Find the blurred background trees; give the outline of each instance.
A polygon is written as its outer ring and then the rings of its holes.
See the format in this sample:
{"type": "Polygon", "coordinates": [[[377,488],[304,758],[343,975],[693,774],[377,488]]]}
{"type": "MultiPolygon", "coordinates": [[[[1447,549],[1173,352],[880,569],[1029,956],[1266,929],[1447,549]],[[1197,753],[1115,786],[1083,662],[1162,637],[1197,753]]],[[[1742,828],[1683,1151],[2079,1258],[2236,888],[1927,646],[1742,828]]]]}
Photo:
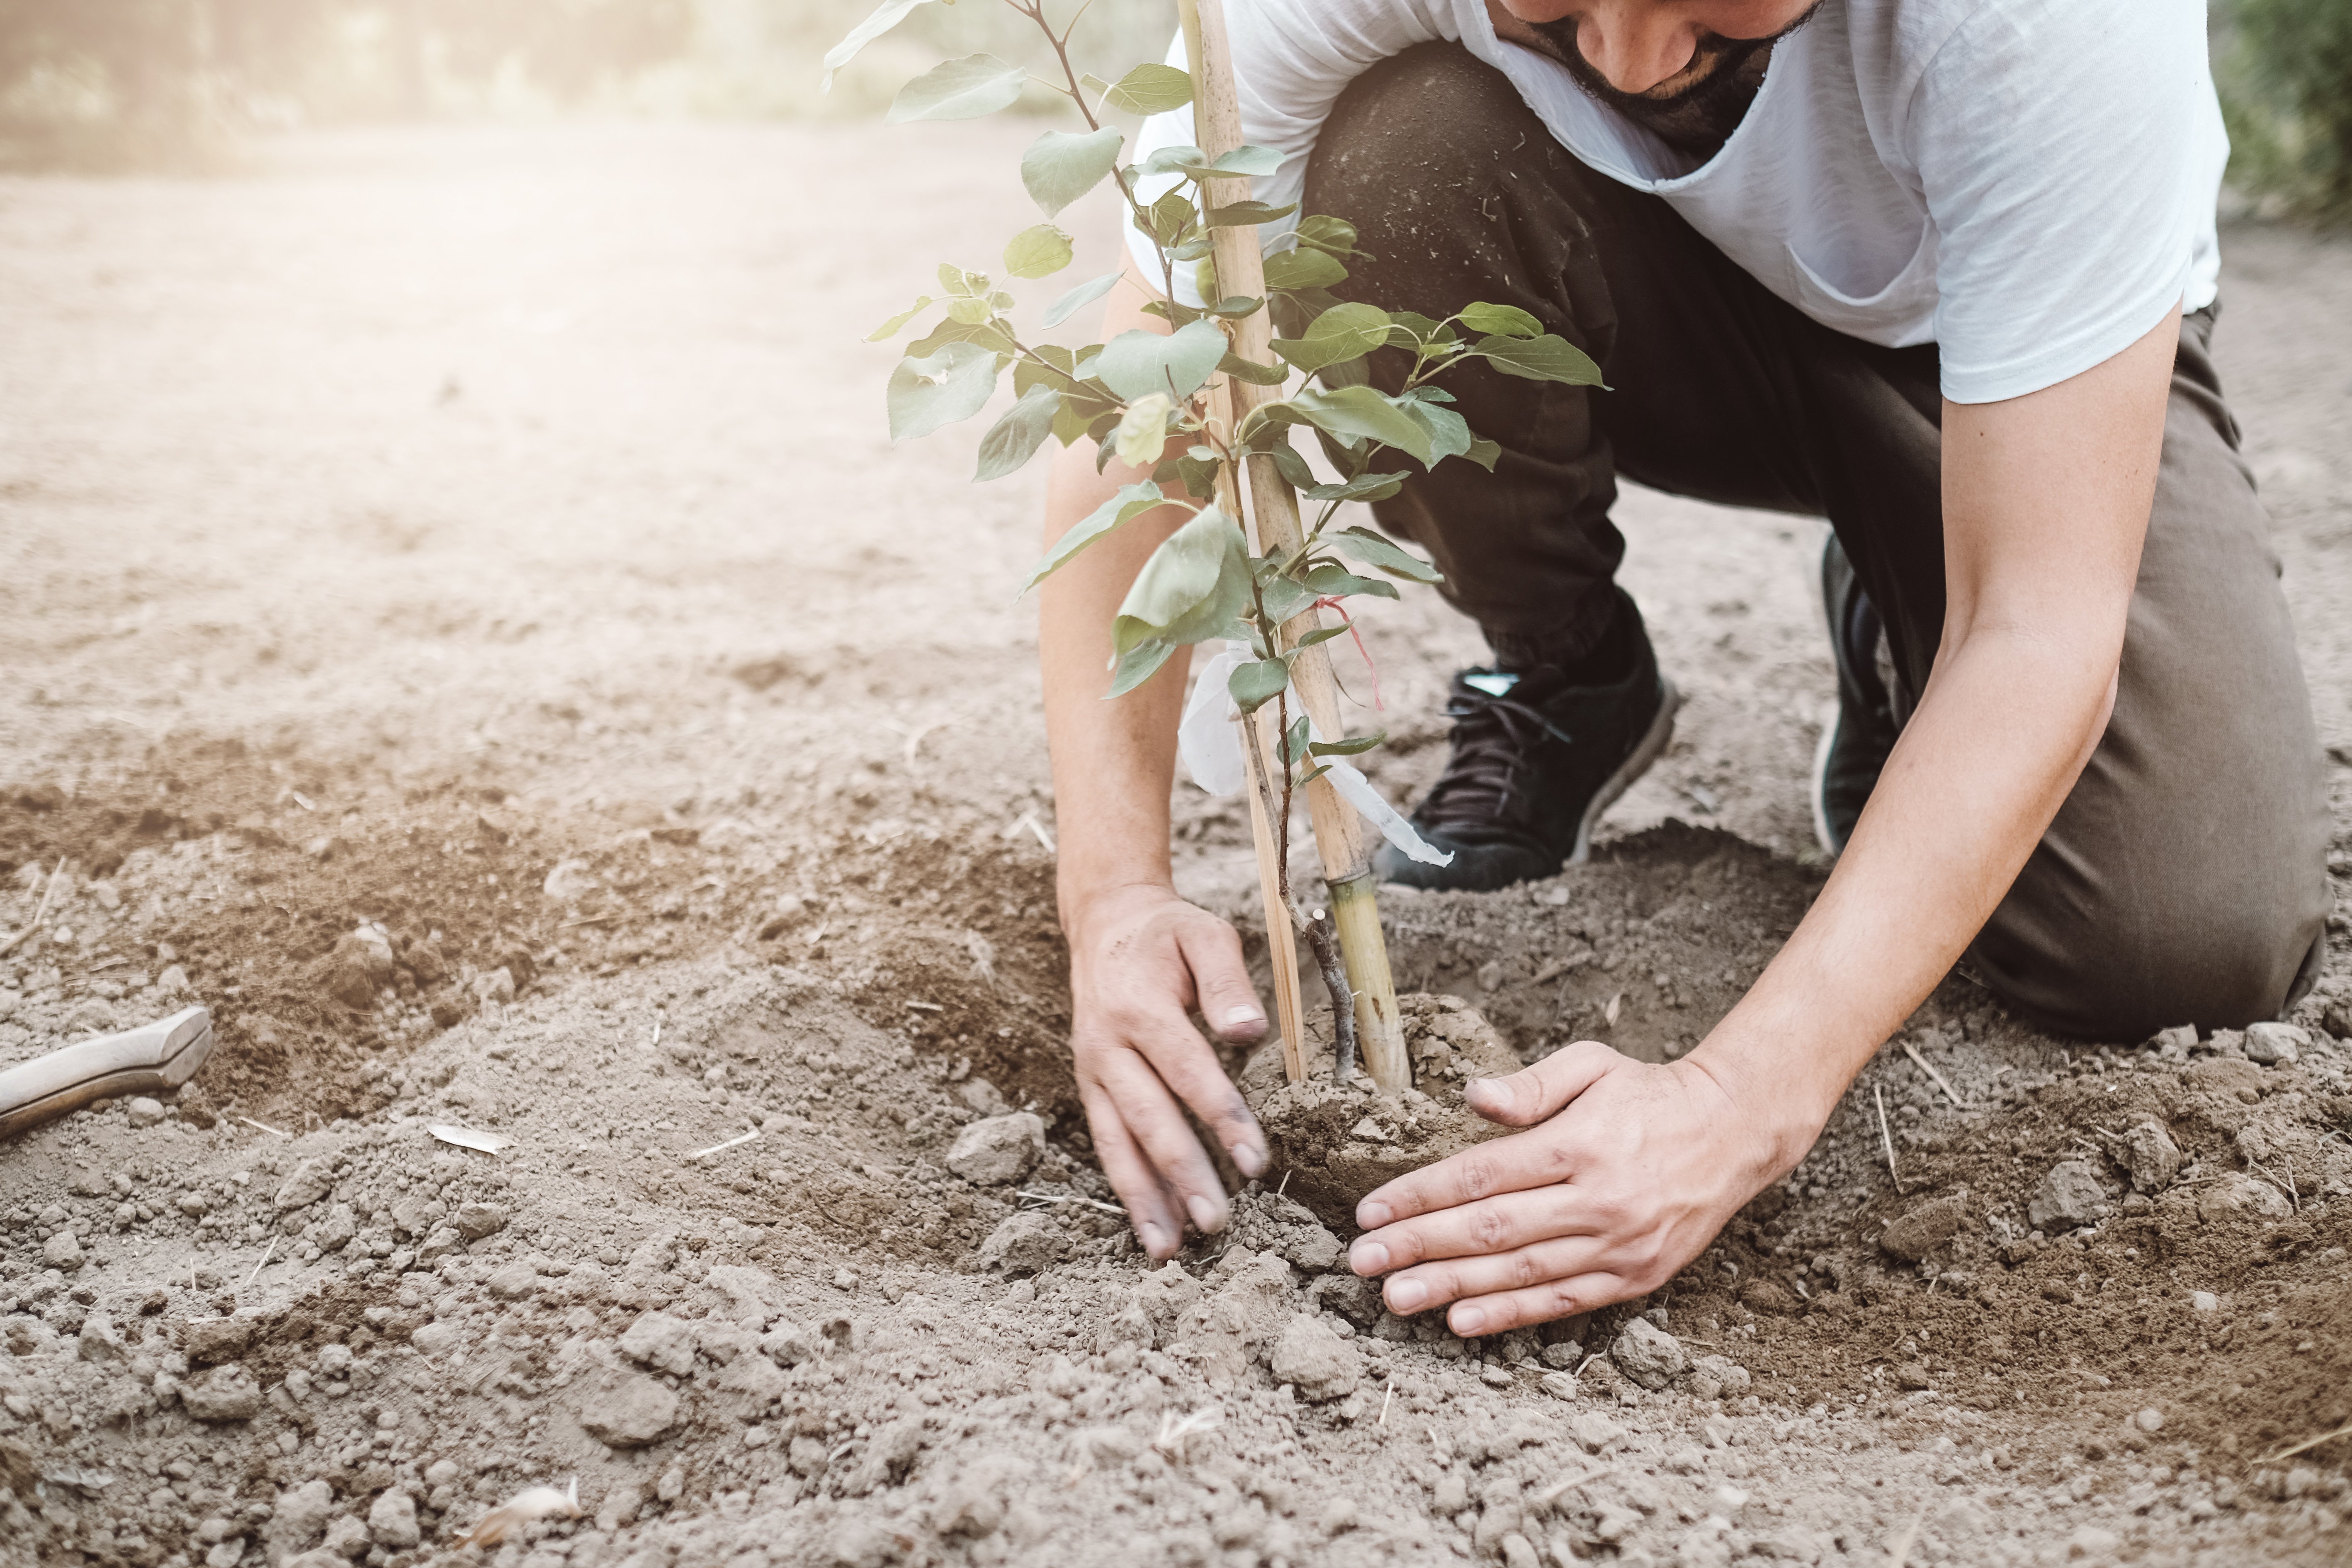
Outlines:
{"type": "MultiPolygon", "coordinates": [[[[530,119],[577,112],[788,117],[871,113],[894,84],[944,54],[1019,47],[1018,17],[985,1],[923,8],[823,98],[816,91],[816,61],[873,0],[0,0],[0,167],[169,169],[209,166],[230,157],[243,136],[274,128],[458,118],[530,119]]],[[[2352,0],[2213,0],[2215,59],[2234,144],[2231,181],[2268,213],[2352,223],[2352,0]]],[[[1108,56],[1156,51],[1173,28],[1173,0],[1121,0],[1090,8],[1077,47],[1108,56]]]]}
{"type": "Polygon", "coordinates": [[[2215,66],[2232,142],[2231,180],[2267,206],[2337,226],[2352,222],[2352,0],[2224,0],[2216,34],[2215,66]]]}

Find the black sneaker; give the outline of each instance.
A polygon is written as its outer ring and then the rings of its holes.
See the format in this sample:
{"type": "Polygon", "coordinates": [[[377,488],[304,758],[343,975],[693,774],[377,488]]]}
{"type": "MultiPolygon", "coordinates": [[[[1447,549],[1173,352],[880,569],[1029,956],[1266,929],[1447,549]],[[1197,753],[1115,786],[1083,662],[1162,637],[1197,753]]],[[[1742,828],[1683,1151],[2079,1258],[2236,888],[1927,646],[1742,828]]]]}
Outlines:
{"type": "Polygon", "coordinates": [[[1846,555],[1833,533],[1825,546],[1822,564],[1822,581],[1838,683],[1839,709],[1835,721],[1823,731],[1814,760],[1812,796],[1816,834],[1823,849],[1832,857],[1843,852],[1901,731],[1904,713],[1882,619],[1865,594],[1846,555]]]}
{"type": "Polygon", "coordinates": [[[1521,673],[1473,668],[1455,676],[1446,710],[1454,721],[1448,766],[1412,818],[1431,847],[1454,855],[1448,866],[1412,861],[1391,846],[1381,847],[1376,865],[1385,881],[1425,889],[1485,891],[1545,877],[1587,858],[1593,823],[1662,753],[1670,739],[1679,695],[1661,675],[1637,615],[1627,605],[1637,651],[1631,674],[1612,685],[1577,687],[1552,666],[1521,673]]]}

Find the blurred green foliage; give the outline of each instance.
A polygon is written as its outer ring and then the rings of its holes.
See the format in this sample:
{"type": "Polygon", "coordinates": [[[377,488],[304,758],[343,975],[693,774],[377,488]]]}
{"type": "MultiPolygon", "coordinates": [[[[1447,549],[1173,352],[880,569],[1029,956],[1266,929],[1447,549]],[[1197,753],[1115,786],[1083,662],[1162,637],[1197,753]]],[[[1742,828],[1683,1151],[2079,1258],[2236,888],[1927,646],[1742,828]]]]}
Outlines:
{"type": "Polygon", "coordinates": [[[2265,210],[2335,225],[2352,223],[2352,0],[2230,0],[2215,13],[2214,65],[2232,144],[2230,180],[2261,200],[2265,210]]]}

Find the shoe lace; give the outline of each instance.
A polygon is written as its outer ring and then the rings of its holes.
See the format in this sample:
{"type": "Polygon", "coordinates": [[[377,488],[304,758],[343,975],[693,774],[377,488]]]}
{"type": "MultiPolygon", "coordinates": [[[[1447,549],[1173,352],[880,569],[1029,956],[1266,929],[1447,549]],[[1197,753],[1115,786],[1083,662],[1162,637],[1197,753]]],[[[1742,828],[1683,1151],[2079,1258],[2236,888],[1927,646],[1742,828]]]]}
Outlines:
{"type": "Polygon", "coordinates": [[[1456,689],[1444,710],[1453,722],[1448,765],[1416,815],[1425,826],[1439,828],[1521,825],[1529,801],[1517,784],[1533,752],[1549,738],[1570,745],[1573,738],[1536,708],[1505,696],[1456,689]]]}

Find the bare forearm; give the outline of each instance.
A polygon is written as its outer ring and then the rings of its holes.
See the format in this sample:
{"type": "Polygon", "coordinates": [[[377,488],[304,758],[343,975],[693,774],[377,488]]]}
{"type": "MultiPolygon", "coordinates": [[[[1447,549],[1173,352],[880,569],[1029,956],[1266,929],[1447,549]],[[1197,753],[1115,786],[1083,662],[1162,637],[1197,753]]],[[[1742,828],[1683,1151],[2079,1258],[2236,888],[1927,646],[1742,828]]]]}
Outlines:
{"type": "MultiPolygon", "coordinates": [[[[1127,884],[1169,881],[1169,795],[1189,650],[1180,650],[1150,682],[1109,701],[1112,617],[1144,560],[1183,517],[1172,509],[1139,517],[1063,567],[1041,589],[1040,632],[1042,678],[1060,837],[1059,887],[1066,927],[1092,895],[1127,884]]],[[[1097,477],[1089,447],[1080,444],[1057,454],[1050,479],[1045,533],[1049,544],[1123,484],[1140,478],[1116,464],[1097,477]]]]}
{"type": "Polygon", "coordinates": [[[2178,320],[2166,320],[2125,353],[2065,384],[2002,405],[1947,405],[1944,425],[1948,614],[1935,670],[1833,876],[1780,955],[1693,1059],[1753,1103],[1782,1106],[1781,1153],[1793,1164],[1856,1072],[1950,968],[2000,902],[2098,743],[2109,713],[2155,479],[2178,320]]]}
{"type": "Polygon", "coordinates": [[[1947,655],[1887,764],[1854,837],[1820,898],[1753,989],[1692,1058],[1754,1104],[1788,1095],[1800,1113],[1786,1131],[1785,1163],[1793,1164],[1861,1067],[1941,980],[1993,911],[2038,842],[2104,731],[2112,689],[2119,625],[2111,640],[2088,628],[2074,641],[1988,632],[1947,655]]]}

